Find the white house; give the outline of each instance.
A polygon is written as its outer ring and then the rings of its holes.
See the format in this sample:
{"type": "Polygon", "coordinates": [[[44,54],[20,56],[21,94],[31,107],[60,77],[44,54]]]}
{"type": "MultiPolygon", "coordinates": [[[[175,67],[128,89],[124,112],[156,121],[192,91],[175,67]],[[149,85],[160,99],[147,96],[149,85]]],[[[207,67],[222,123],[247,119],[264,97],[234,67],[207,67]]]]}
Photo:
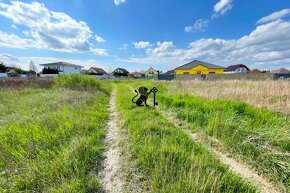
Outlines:
{"type": "Polygon", "coordinates": [[[233,65],[228,67],[224,70],[224,74],[234,74],[249,73],[250,71],[250,70],[246,65],[240,64],[236,64],[238,65],[233,65]]]}
{"type": "Polygon", "coordinates": [[[40,66],[43,66],[45,68],[53,68],[58,70],[59,74],[80,74],[81,72],[81,68],[83,68],[83,66],[73,64],[65,62],[56,62],[54,63],[40,64],[40,66]]]}

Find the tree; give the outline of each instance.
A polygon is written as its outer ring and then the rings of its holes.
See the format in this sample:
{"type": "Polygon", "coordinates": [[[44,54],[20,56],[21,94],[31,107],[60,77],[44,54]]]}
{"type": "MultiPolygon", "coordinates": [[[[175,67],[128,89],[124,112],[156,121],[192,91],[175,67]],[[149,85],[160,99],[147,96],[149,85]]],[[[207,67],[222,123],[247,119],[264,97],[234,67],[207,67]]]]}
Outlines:
{"type": "Polygon", "coordinates": [[[5,73],[7,69],[3,62],[0,62],[0,73],[5,73]]]}
{"type": "Polygon", "coordinates": [[[38,72],[36,71],[38,71],[36,66],[35,65],[31,59],[29,66],[29,71],[31,71],[32,73],[32,71],[36,73],[38,72]]]}
{"type": "Polygon", "coordinates": [[[13,77],[17,77],[21,75],[21,74],[25,74],[25,73],[22,69],[18,68],[16,69],[15,69],[11,71],[10,72],[10,76],[13,77]]]}
{"type": "Polygon", "coordinates": [[[42,73],[43,74],[59,74],[59,73],[58,69],[57,69],[50,67],[46,67],[48,68],[43,68],[42,73]]]}

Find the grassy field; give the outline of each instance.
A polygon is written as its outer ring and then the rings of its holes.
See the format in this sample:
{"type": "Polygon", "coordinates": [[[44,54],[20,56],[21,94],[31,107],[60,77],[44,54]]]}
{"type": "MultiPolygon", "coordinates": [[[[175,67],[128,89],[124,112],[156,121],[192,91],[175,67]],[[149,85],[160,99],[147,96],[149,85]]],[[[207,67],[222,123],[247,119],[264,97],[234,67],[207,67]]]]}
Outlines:
{"type": "Polygon", "coordinates": [[[124,84],[118,85],[117,96],[117,106],[123,117],[128,130],[131,147],[132,156],[137,160],[138,165],[151,192],[177,192],[181,193],[192,192],[256,192],[256,188],[228,170],[226,166],[222,164],[201,145],[192,141],[189,136],[177,128],[167,120],[161,116],[155,108],[139,108],[132,106],[132,104],[123,101],[130,101],[132,96],[132,91],[124,84]]]}
{"type": "MultiPolygon", "coordinates": [[[[289,155],[290,149],[290,115],[277,113],[264,109],[257,108],[240,101],[243,100],[252,103],[266,94],[258,95],[253,99],[251,99],[250,89],[242,91],[243,87],[247,87],[254,84],[252,93],[259,93],[264,88],[256,89],[258,85],[266,85],[266,83],[256,82],[245,82],[244,85],[239,82],[218,82],[217,85],[223,85],[219,93],[219,87],[214,87],[215,82],[209,82],[201,83],[204,91],[196,85],[200,82],[185,82],[186,86],[182,86],[181,82],[174,82],[169,85],[168,92],[165,86],[162,95],[160,99],[161,105],[170,111],[174,112],[179,119],[187,121],[191,127],[193,132],[202,132],[207,136],[213,137],[219,140],[224,147],[239,160],[243,160],[252,166],[260,173],[266,176],[277,185],[285,192],[290,191],[290,159],[289,155]],[[206,98],[198,96],[203,94],[208,96],[206,98]],[[240,90],[236,93],[226,91],[240,90]],[[242,98],[247,92],[249,96],[242,98]],[[216,92],[215,96],[209,96],[216,92]],[[204,87],[210,84],[209,88],[204,87]],[[244,94],[237,94],[240,92],[244,94]]],[[[270,85],[278,87],[280,83],[282,89],[279,93],[275,93],[269,90],[266,98],[275,95],[288,101],[290,96],[288,93],[290,90],[285,90],[289,86],[289,82],[274,82],[270,81],[270,85]]],[[[282,110],[286,112],[288,108],[286,104],[282,110]]],[[[270,103],[267,99],[264,105],[270,103]]],[[[279,112],[282,108],[277,109],[279,112]]]]}
{"type": "Polygon", "coordinates": [[[1,108],[0,117],[0,186],[1,192],[18,192],[22,191],[35,192],[93,192],[100,191],[101,188],[97,174],[100,164],[103,146],[104,128],[108,115],[108,95],[109,89],[104,87],[100,82],[93,79],[76,76],[71,76],[67,77],[60,77],[54,81],[54,88],[48,89],[32,89],[28,88],[19,90],[11,89],[0,90],[0,104],[1,108]]]}
{"type": "MultiPolygon", "coordinates": [[[[131,81],[99,81],[88,76],[70,75],[72,76],[60,76],[48,84],[40,84],[36,87],[23,86],[10,88],[9,85],[0,90],[0,192],[103,192],[99,171],[102,170],[104,149],[111,144],[104,143],[109,115],[109,99],[113,84],[116,91],[117,112],[122,120],[114,120],[124,124],[118,125],[128,139],[128,153],[133,164],[123,163],[119,166],[137,167],[130,170],[137,172],[138,178],[146,188],[142,192],[176,192],[180,193],[195,192],[259,192],[258,187],[238,174],[231,171],[208,147],[215,147],[222,148],[234,158],[247,164],[257,172],[270,181],[283,192],[290,192],[290,156],[290,117],[288,113],[289,89],[289,83],[285,81],[269,82],[270,83],[244,81],[204,82],[193,81],[177,82],[131,81]],[[161,104],[159,108],[148,107],[140,108],[130,102],[134,94],[133,89],[143,85],[151,89],[155,85],[159,90],[156,100],[161,104]],[[179,127],[174,125],[161,111],[171,112],[178,119],[187,123],[191,133],[200,133],[206,138],[202,141],[193,139],[179,127]],[[40,85],[46,85],[44,90],[40,85]]],[[[128,174],[126,181],[131,180],[132,174],[128,174]]],[[[149,104],[153,105],[151,98],[149,104]]]]}
{"type": "Polygon", "coordinates": [[[248,81],[244,80],[228,81],[189,81],[174,81],[170,83],[169,88],[169,93],[188,94],[202,97],[210,99],[228,99],[236,101],[243,101],[254,106],[259,107],[264,107],[269,109],[269,110],[286,113],[290,113],[290,80],[270,81],[272,80],[264,81],[248,81]]]}

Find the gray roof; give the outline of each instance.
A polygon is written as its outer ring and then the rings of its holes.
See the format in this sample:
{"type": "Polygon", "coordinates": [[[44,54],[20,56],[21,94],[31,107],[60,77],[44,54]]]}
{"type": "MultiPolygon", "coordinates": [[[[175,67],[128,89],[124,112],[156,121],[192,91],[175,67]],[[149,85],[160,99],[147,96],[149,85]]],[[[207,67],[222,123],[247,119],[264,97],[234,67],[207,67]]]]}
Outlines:
{"type": "Polygon", "coordinates": [[[205,62],[197,60],[193,60],[195,61],[190,62],[175,69],[176,70],[188,70],[193,68],[199,65],[201,65],[210,69],[224,69],[224,67],[213,64],[212,64],[205,62]]]}
{"type": "Polygon", "coordinates": [[[54,63],[40,64],[40,66],[67,66],[78,67],[82,68],[83,66],[73,64],[65,62],[56,62],[54,63]]]}

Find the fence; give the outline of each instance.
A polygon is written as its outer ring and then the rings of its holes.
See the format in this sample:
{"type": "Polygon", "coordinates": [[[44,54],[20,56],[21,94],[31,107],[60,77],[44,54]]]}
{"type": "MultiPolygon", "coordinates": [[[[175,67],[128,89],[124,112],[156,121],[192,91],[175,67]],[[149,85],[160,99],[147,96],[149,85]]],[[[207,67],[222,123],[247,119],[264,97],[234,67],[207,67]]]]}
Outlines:
{"type": "Polygon", "coordinates": [[[0,78],[7,78],[8,77],[7,73],[0,73],[0,78]]]}
{"type": "Polygon", "coordinates": [[[286,74],[275,74],[274,77],[275,80],[280,79],[290,79],[290,73],[286,74]]]}
{"type": "Polygon", "coordinates": [[[208,74],[206,80],[212,81],[225,80],[274,80],[274,74],[266,73],[258,73],[256,74],[252,73],[248,73],[246,74],[208,74]]]}
{"type": "Polygon", "coordinates": [[[159,80],[163,80],[170,81],[175,79],[175,74],[166,75],[162,75],[162,74],[155,77],[159,80]]]}
{"type": "Polygon", "coordinates": [[[290,79],[290,74],[278,74],[264,73],[254,74],[249,73],[245,74],[206,74],[208,75],[202,74],[192,74],[172,75],[159,75],[158,80],[199,80],[210,81],[229,80],[271,80],[286,79],[290,79]]]}

